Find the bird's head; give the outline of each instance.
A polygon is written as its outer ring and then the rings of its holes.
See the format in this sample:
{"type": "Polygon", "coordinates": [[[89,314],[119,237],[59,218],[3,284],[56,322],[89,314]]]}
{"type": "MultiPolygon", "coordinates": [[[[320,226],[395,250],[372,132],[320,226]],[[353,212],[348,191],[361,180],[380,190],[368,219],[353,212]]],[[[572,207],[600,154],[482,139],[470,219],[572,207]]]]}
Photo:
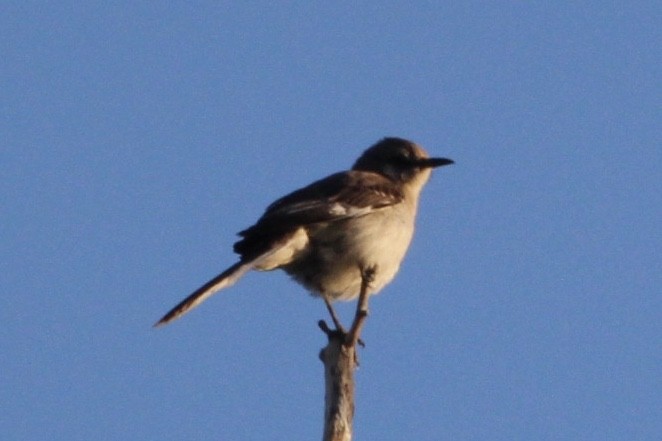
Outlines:
{"type": "Polygon", "coordinates": [[[366,150],[353,165],[352,170],[368,171],[380,174],[396,182],[406,184],[418,192],[428,180],[432,169],[438,167],[455,163],[451,160],[446,158],[431,158],[423,148],[413,142],[399,138],[390,137],[383,139],[366,150]]]}

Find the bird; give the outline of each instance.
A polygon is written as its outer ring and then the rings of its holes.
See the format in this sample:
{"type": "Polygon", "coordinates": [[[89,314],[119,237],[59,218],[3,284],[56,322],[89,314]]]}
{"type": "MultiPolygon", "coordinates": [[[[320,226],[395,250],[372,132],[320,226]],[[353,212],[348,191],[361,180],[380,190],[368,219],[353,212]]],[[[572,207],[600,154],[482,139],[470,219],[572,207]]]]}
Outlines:
{"type": "Polygon", "coordinates": [[[396,137],[385,137],[364,151],[349,170],[332,174],[293,192],[273,202],[255,224],[237,234],[241,237],[232,247],[239,256],[238,261],[196,290],[164,315],[154,326],[161,326],[181,317],[220,290],[232,285],[250,270],[266,271],[281,269],[312,294],[323,299],[335,323],[339,326],[332,304],[337,301],[349,301],[357,298],[364,288],[368,296],[377,293],[394,278],[409,247],[413,234],[420,193],[430,176],[432,169],[455,163],[450,158],[430,157],[422,147],[411,141],[396,137]]]}

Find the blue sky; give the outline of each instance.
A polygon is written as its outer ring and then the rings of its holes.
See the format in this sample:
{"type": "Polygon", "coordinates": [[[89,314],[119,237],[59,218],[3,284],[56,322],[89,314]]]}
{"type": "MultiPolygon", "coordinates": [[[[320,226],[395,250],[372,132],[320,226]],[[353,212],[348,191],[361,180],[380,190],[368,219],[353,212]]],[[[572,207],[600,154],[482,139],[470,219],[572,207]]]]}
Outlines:
{"type": "MultiPolygon", "coordinates": [[[[323,393],[322,366],[316,355],[326,340],[315,324],[327,315],[324,306],[281,273],[253,273],[171,326],[152,330],[151,324],[182,298],[232,262],[235,233],[253,223],[270,201],[311,181],[349,167],[362,150],[385,135],[417,140],[434,155],[452,157],[457,164],[437,171],[423,193],[415,240],[396,280],[372,301],[357,378],[356,438],[388,440],[649,440],[662,438],[661,366],[662,178],[660,60],[662,8],[658,2],[587,2],[197,2],[4,2],[0,9],[0,148],[1,206],[0,295],[0,431],[4,439],[27,440],[300,440],[321,438],[323,393]]],[[[353,304],[339,308],[348,322],[353,304]]]]}

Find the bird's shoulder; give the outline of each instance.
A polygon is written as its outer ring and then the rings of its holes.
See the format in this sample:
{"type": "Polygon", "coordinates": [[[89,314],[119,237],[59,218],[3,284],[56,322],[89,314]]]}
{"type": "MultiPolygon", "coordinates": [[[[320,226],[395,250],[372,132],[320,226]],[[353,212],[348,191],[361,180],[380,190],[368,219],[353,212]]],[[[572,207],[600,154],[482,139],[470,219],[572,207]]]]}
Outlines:
{"type": "Polygon", "coordinates": [[[332,210],[336,210],[340,215],[341,207],[350,208],[378,208],[399,203],[403,198],[403,194],[395,183],[386,177],[376,173],[363,171],[352,170],[333,174],[314,182],[275,201],[266,210],[264,216],[274,215],[280,213],[295,212],[309,208],[325,206],[332,210]]]}

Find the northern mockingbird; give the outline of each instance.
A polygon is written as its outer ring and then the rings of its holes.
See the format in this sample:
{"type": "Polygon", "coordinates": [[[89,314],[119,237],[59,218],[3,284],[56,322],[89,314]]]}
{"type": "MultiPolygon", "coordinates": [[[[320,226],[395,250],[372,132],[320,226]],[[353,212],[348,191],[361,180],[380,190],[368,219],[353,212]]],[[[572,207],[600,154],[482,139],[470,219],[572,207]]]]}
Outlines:
{"type": "Polygon", "coordinates": [[[240,256],[239,261],[195,291],[160,319],[155,325],[166,324],[186,313],[218,291],[233,284],[249,270],[266,270],[282,269],[314,295],[323,298],[337,326],[338,324],[331,303],[338,300],[352,300],[359,296],[363,285],[367,295],[376,293],[393,279],[408,248],[413,235],[419,195],[433,168],[453,164],[452,160],[444,158],[430,158],[423,148],[412,142],[398,138],[385,138],[366,150],[355,163],[351,170],[333,174],[285,196],[271,204],[256,224],[240,232],[241,239],[234,244],[234,251],[240,256]]]}

